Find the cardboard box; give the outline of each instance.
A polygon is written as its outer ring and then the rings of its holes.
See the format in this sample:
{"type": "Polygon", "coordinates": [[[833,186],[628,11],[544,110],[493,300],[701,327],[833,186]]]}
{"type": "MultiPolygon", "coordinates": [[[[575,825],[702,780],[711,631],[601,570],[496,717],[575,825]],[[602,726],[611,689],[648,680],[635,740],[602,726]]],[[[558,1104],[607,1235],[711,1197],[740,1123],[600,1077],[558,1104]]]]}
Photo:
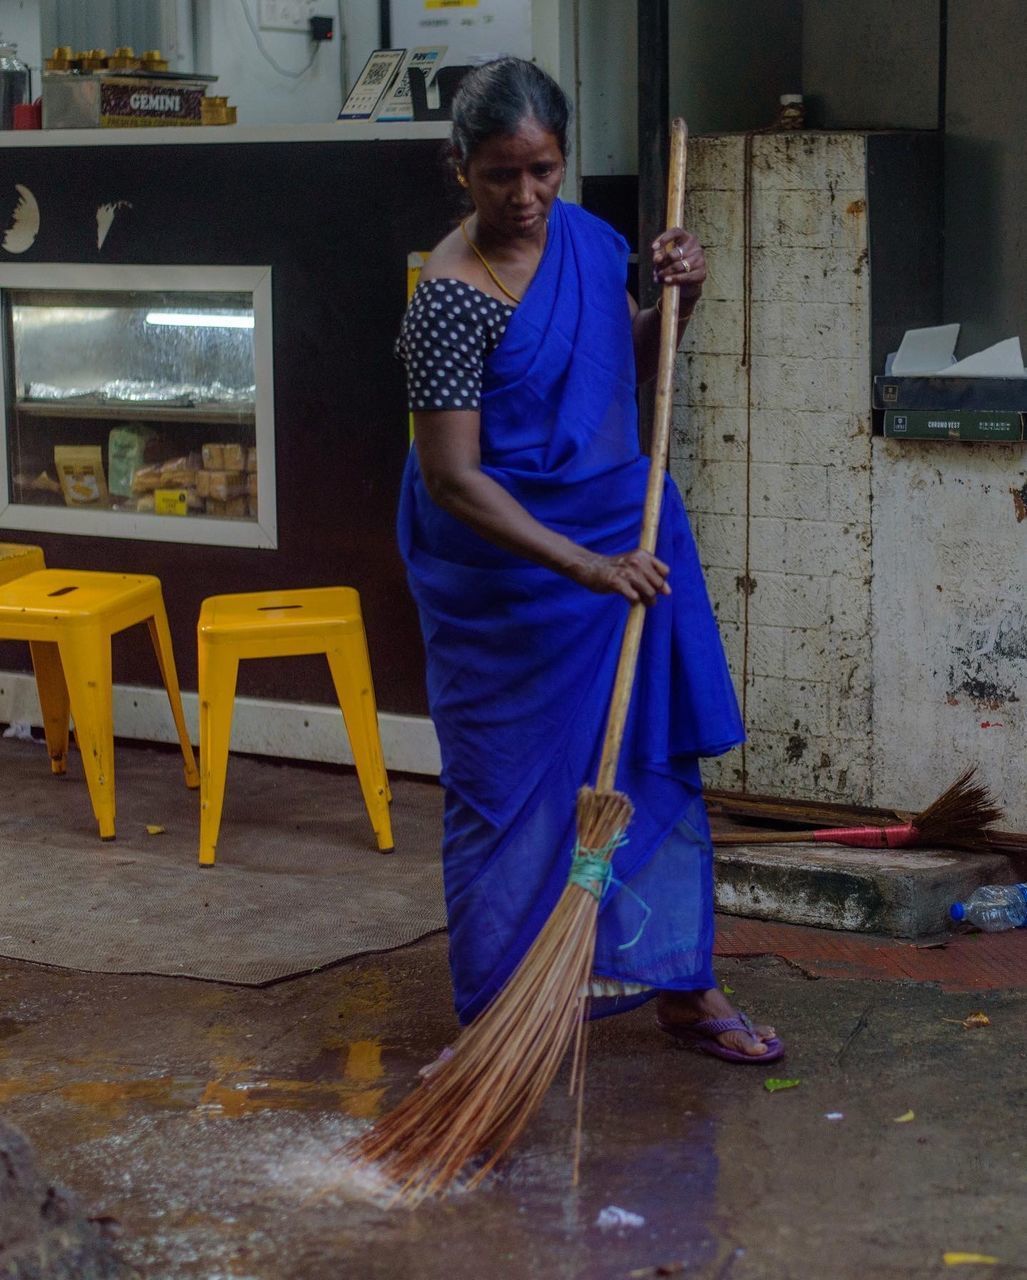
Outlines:
{"type": "Polygon", "coordinates": [[[887,410],[884,415],[884,433],[886,437],[924,440],[931,439],[964,441],[1021,442],[1024,438],[1024,421],[1027,414],[1005,411],[887,410]]]}
{"type": "Polygon", "coordinates": [[[1027,378],[1013,378],[914,376],[904,377],[876,376],[874,380],[873,405],[878,409],[902,411],[995,411],[1027,413],[1027,378]]]}

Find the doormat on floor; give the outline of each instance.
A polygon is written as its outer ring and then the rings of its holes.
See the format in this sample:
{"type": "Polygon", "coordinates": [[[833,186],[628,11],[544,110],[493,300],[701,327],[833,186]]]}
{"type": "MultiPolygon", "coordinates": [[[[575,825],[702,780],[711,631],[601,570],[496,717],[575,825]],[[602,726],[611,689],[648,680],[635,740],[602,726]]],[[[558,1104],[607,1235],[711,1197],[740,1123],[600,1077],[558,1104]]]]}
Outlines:
{"type": "Polygon", "coordinates": [[[185,789],[180,756],[168,750],[116,744],[117,840],[100,842],[77,753],[72,751],[66,776],[52,777],[45,747],[39,742],[0,740],[0,956],[92,972],[147,973],[256,985],[315,970],[345,958],[399,947],[446,927],[439,857],[442,828],[442,791],[434,784],[394,781],[392,812],[395,852],[379,854],[353,772],[231,757],[216,866],[197,865],[199,793],[185,789]],[[164,828],[162,834],[148,835],[147,826],[164,828]]]}

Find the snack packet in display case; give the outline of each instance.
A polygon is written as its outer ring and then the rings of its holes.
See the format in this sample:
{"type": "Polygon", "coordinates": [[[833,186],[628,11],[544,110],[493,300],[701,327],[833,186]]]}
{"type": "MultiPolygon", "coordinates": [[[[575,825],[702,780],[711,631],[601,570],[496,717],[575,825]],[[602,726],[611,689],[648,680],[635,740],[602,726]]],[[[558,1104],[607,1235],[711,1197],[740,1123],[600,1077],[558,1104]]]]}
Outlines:
{"type": "Polygon", "coordinates": [[[131,496],[133,475],[143,466],[147,446],[155,434],[151,429],[143,426],[120,426],[111,429],[108,441],[108,473],[110,494],[119,497],[131,496]]]}
{"type": "Polygon", "coordinates": [[[99,446],[56,446],[54,450],[54,461],[66,505],[70,507],[107,507],[110,503],[103,463],[103,449],[99,446]]]}

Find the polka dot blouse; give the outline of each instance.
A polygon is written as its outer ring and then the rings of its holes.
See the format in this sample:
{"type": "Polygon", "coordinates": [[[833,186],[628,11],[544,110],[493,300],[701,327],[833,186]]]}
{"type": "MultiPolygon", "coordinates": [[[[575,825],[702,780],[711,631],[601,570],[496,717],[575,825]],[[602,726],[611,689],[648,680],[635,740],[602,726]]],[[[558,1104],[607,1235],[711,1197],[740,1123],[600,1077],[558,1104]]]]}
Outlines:
{"type": "Polygon", "coordinates": [[[396,353],[407,367],[409,408],[413,411],[457,409],[476,410],[480,405],[484,359],[496,348],[515,309],[465,282],[442,278],[419,282],[407,308],[396,345],[396,353]]]}

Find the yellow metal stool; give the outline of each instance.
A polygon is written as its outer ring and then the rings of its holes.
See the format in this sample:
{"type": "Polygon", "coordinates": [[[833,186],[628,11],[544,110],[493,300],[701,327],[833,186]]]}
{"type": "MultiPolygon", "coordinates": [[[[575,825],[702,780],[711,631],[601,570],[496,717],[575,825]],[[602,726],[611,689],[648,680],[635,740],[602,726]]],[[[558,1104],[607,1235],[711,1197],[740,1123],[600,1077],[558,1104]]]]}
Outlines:
{"type": "Polygon", "coordinates": [[[0,542],[0,585],[8,582],[27,573],[43,569],[45,564],[42,548],[32,545],[0,542]]]}
{"type": "Polygon", "coordinates": [[[368,653],[358,593],[352,588],[335,587],[224,595],[206,599],[202,604],[198,627],[201,805],[199,861],[203,865],[213,865],[222,814],[238,663],[240,659],[325,654],[345,722],[363,798],[381,852],[393,849],[389,807],[391,795],[384,767],[368,653]]]}
{"type": "Polygon", "coordinates": [[[0,639],[29,641],[53,774],[66,772],[70,709],[94,813],[103,839],[113,839],[115,830],[111,649],[112,635],[142,621],[147,623],[181,745],[187,787],[199,786],[199,777],[185,724],[168,623],[158,578],[102,572],[46,569],[26,574],[0,586],[0,639]]]}

